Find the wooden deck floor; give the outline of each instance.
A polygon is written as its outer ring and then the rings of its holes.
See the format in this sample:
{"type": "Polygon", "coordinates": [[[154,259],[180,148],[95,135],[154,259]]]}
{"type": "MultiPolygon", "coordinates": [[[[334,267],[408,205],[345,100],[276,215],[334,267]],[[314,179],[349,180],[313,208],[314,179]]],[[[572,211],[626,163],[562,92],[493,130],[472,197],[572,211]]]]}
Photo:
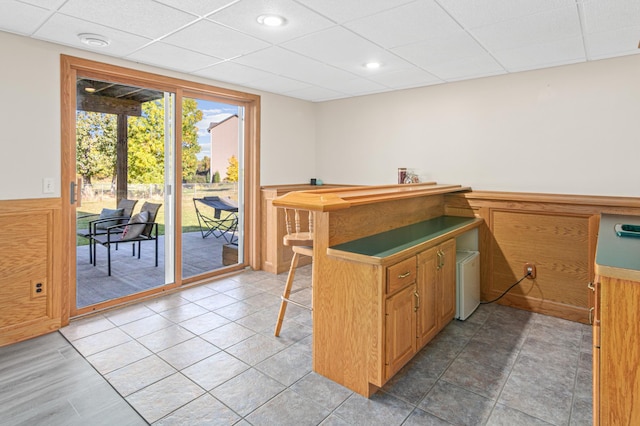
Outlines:
{"type": "MultiPolygon", "coordinates": [[[[130,244],[119,245],[118,251],[112,248],[112,276],[107,275],[107,249],[101,246],[97,246],[97,263],[95,267],[89,262],[89,246],[81,246],[77,247],[77,307],[83,307],[164,285],[167,281],[165,277],[166,273],[165,262],[165,244],[164,237],[160,236],[159,241],[158,256],[159,260],[158,267],[154,267],[154,242],[142,242],[141,259],[132,256],[132,248],[130,244]]],[[[200,232],[183,233],[183,277],[190,277],[223,267],[222,258],[223,245],[227,242],[222,238],[208,237],[203,239],[200,232]]]]}

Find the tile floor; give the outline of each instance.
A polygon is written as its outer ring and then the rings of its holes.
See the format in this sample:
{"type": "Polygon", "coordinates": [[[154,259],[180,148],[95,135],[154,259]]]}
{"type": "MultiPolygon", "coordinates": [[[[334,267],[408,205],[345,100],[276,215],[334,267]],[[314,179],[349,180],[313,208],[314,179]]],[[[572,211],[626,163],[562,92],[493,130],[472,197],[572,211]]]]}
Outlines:
{"type": "MultiPolygon", "coordinates": [[[[245,273],[171,295],[75,321],[60,331],[86,359],[148,423],[156,425],[318,425],[591,425],[591,331],[589,326],[493,304],[483,305],[466,321],[453,321],[379,392],[368,400],[311,371],[311,318],[309,312],[291,305],[280,338],[272,337],[284,277],[258,271],[245,273]]],[[[297,276],[302,284],[310,280],[310,267],[302,267],[297,276]]],[[[119,418],[120,424],[137,424],[139,417],[133,413],[129,423],[119,418]]]]}

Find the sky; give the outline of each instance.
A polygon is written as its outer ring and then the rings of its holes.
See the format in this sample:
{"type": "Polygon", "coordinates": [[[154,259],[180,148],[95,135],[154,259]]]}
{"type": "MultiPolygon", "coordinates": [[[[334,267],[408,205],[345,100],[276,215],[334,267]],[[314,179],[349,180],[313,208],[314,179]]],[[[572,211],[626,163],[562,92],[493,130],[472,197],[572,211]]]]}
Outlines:
{"type": "Polygon", "coordinates": [[[231,116],[238,113],[238,106],[197,99],[198,107],[203,113],[203,119],[196,124],[198,128],[198,142],[201,147],[201,151],[197,155],[198,160],[200,160],[205,156],[211,157],[211,148],[209,136],[207,129],[211,123],[218,123],[231,116]]]}

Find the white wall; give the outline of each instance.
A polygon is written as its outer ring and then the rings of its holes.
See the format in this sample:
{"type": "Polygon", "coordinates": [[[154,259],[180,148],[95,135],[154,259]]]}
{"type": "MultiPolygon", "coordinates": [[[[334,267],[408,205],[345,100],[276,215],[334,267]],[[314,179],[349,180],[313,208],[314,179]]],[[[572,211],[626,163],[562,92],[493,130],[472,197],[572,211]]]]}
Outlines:
{"type": "Polygon", "coordinates": [[[322,103],[317,105],[317,175],[326,182],[368,184],[396,183],[398,167],[417,168],[424,179],[472,186],[474,189],[572,194],[640,196],[640,55],[626,57],[396,92],[322,103]]]}
{"type": "Polygon", "coordinates": [[[306,182],[315,172],[315,109],[312,103],[243,88],[109,57],[15,35],[0,31],[0,57],[4,59],[0,70],[0,200],[59,197],[61,182],[60,149],[60,53],[174,77],[261,95],[262,113],[261,144],[261,181],[263,185],[306,182]],[[54,178],[54,193],[44,195],[42,181],[46,177],[54,178]]]}
{"type": "Polygon", "coordinates": [[[17,199],[60,196],[60,92],[59,51],[51,49],[51,45],[43,43],[30,43],[24,38],[0,32],[0,57],[4,59],[0,72],[0,199],[17,199]],[[43,194],[42,180],[45,176],[54,178],[54,194],[43,194]]]}
{"type": "Polygon", "coordinates": [[[312,176],[331,183],[375,184],[396,183],[397,167],[417,168],[424,179],[468,185],[476,189],[602,195],[640,196],[640,171],[637,148],[640,135],[640,55],[482,79],[316,104],[230,85],[0,32],[0,54],[3,59],[0,77],[0,199],[21,199],[60,196],[60,94],[59,55],[63,53],[170,76],[260,94],[262,106],[261,135],[261,184],[266,185],[306,182],[312,176]],[[54,194],[42,194],[42,179],[46,177],[55,178],[54,194]]]}

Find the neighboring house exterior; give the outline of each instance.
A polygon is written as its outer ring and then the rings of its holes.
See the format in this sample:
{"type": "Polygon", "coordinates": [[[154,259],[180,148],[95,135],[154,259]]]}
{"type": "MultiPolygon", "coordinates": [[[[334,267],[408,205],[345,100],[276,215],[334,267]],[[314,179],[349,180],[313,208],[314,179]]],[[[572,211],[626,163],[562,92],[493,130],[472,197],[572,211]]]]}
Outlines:
{"type": "Polygon", "coordinates": [[[227,178],[227,169],[229,165],[229,159],[233,156],[238,157],[238,139],[239,119],[237,113],[217,123],[211,123],[207,130],[210,134],[211,148],[210,173],[212,183],[216,172],[219,172],[221,182],[227,178]]]}

